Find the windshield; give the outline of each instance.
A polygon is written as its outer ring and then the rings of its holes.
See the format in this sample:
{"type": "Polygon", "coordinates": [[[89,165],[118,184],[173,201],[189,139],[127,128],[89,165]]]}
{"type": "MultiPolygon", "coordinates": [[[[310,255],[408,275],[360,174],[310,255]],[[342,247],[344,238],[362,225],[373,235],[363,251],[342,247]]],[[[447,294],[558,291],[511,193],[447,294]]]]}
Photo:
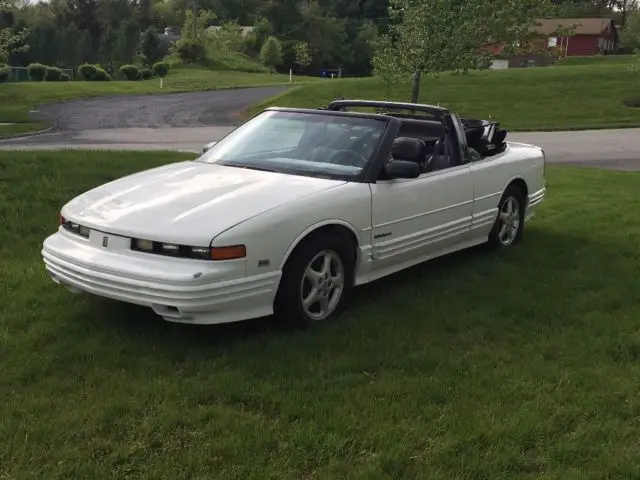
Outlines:
{"type": "Polygon", "coordinates": [[[358,175],[370,160],[381,137],[386,121],[369,118],[297,112],[267,111],[255,117],[229,134],[198,159],[210,163],[286,173],[347,178],[358,175]]]}

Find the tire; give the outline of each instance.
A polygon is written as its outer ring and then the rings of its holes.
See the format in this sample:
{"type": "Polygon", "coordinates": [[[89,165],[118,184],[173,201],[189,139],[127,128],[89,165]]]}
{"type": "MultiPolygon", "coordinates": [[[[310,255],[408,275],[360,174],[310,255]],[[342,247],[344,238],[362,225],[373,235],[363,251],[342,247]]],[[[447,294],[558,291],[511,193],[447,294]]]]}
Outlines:
{"type": "Polygon", "coordinates": [[[287,261],[283,270],[283,274],[274,304],[274,313],[279,320],[296,328],[307,328],[326,321],[330,321],[341,313],[351,298],[354,280],[355,255],[352,243],[334,233],[320,233],[310,237],[297,246],[287,261]],[[304,298],[311,299],[311,303],[305,303],[304,298]]]}
{"type": "Polygon", "coordinates": [[[523,234],[524,225],[525,203],[525,195],[521,188],[511,184],[505,191],[498,205],[498,216],[491,231],[488,239],[488,243],[491,247],[498,248],[503,248],[516,245],[520,241],[523,234]]]}

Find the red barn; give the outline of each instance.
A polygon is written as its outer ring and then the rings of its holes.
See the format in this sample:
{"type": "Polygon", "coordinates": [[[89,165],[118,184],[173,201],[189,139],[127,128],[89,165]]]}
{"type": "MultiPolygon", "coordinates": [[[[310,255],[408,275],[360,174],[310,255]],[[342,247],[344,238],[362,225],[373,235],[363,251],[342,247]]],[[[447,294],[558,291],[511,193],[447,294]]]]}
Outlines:
{"type": "Polygon", "coordinates": [[[610,18],[552,18],[538,20],[538,25],[535,29],[538,33],[548,36],[548,48],[556,47],[567,56],[588,56],[613,53],[617,49],[619,41],[619,36],[614,20],[610,18]],[[568,36],[554,37],[556,30],[565,28],[572,29],[573,33],[568,36]]]}

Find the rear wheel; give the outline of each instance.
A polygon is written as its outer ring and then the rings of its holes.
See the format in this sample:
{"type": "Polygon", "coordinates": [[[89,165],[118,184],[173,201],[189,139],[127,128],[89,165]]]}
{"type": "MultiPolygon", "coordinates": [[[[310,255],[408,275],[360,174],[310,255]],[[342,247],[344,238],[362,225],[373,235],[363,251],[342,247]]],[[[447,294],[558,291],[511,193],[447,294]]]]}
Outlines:
{"type": "Polygon", "coordinates": [[[296,248],[286,263],[274,306],[276,317],[295,327],[307,327],[323,321],[328,321],[340,314],[350,298],[353,282],[354,254],[350,244],[338,235],[332,234],[318,234],[306,240],[296,248]]]}
{"type": "Polygon", "coordinates": [[[489,237],[489,245],[496,247],[506,247],[514,245],[518,243],[522,237],[524,226],[525,198],[522,188],[512,185],[507,188],[500,201],[498,208],[498,216],[489,237]]]}

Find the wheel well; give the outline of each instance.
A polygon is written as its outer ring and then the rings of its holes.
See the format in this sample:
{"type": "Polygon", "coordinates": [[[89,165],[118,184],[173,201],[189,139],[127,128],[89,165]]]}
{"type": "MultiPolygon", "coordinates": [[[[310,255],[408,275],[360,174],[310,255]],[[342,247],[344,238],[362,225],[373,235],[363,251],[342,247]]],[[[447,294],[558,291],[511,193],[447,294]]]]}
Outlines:
{"type": "Polygon", "coordinates": [[[523,179],[519,178],[515,178],[517,179],[512,180],[507,187],[513,186],[519,188],[522,192],[524,197],[525,205],[528,201],[528,188],[526,183],[523,179]]]}
{"type": "Polygon", "coordinates": [[[335,234],[344,239],[349,244],[349,248],[352,250],[354,261],[354,267],[359,263],[359,249],[358,247],[359,243],[357,238],[353,231],[344,225],[336,224],[327,224],[319,227],[310,232],[301,239],[300,240],[291,251],[283,264],[286,265],[289,260],[293,255],[296,250],[310,239],[323,234],[335,234]]]}

